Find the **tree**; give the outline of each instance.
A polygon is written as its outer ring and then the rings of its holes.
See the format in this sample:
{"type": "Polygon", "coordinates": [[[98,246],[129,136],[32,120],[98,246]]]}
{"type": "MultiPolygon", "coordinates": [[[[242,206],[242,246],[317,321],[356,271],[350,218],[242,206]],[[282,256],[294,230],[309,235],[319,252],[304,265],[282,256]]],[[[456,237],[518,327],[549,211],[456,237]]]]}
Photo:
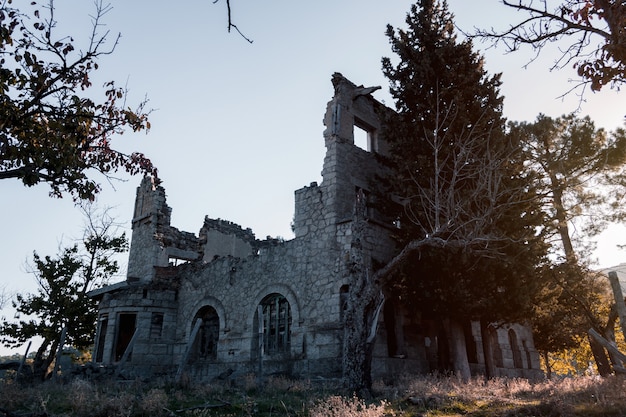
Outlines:
{"type": "Polygon", "coordinates": [[[6,285],[5,285],[1,287],[0,288],[0,309],[1,311],[9,300],[10,300],[11,296],[8,291],[6,285]]]}
{"type": "MultiPolygon", "coordinates": [[[[552,250],[558,261],[542,275],[548,283],[536,308],[534,321],[538,349],[545,354],[570,348],[592,328],[605,336],[615,325],[607,319],[607,279],[591,272],[589,266],[590,261],[583,254],[589,252],[592,244],[589,240],[604,230],[608,222],[623,219],[625,214],[621,204],[623,188],[626,183],[626,131],[618,129],[613,133],[596,128],[588,117],[580,118],[570,114],[554,119],[540,114],[534,123],[513,123],[509,125],[511,135],[518,137],[523,148],[528,169],[534,171],[537,181],[537,187],[544,210],[548,215],[542,232],[552,244],[552,250]],[[549,323],[556,317],[567,317],[566,324],[554,326],[549,323]],[[583,238],[576,241],[572,235],[572,226],[581,231],[583,238]]],[[[590,340],[592,350],[601,374],[608,374],[611,368],[601,346],[590,340]]]]}
{"type": "Polygon", "coordinates": [[[410,31],[396,33],[389,27],[388,34],[401,61],[395,66],[387,59],[383,61],[384,74],[391,80],[391,92],[396,100],[397,117],[390,120],[387,136],[392,142],[392,159],[396,166],[393,192],[403,200],[402,218],[404,239],[412,242],[417,238],[431,240],[439,236],[443,241],[442,245],[429,245],[428,254],[406,263],[413,272],[405,277],[404,284],[422,306],[426,306],[431,313],[457,319],[470,317],[494,322],[520,320],[530,310],[529,295],[533,292],[532,274],[543,253],[534,236],[534,228],[542,219],[540,210],[535,206],[532,179],[524,174],[517,138],[505,136],[499,75],[489,76],[485,71],[482,57],[474,52],[471,40],[457,41],[452,18],[445,2],[421,1],[421,12],[414,7],[407,22],[410,31]],[[506,298],[499,293],[506,289],[506,298]],[[415,275],[429,278],[416,279],[415,275]]]}
{"type": "MultiPolygon", "coordinates": [[[[611,310],[611,298],[606,277],[597,272],[591,271],[579,265],[572,266],[565,262],[549,266],[541,275],[546,283],[534,306],[532,322],[535,345],[543,360],[548,379],[552,374],[552,358],[556,356],[585,356],[574,354],[580,351],[594,356],[599,373],[606,375],[611,374],[609,360],[600,345],[589,338],[588,329],[593,328],[609,340],[615,340],[614,331],[616,316],[611,310]]],[[[587,368],[585,360],[582,368],[587,368]]]]}
{"type": "Polygon", "coordinates": [[[589,251],[588,243],[579,240],[578,247],[571,234],[572,225],[581,230],[584,238],[589,239],[600,233],[610,221],[622,220],[626,214],[621,202],[623,188],[626,184],[626,130],[617,128],[614,132],[607,132],[603,129],[597,129],[589,117],[580,118],[572,113],[555,119],[540,114],[534,123],[514,122],[509,124],[510,134],[518,137],[523,148],[528,168],[534,171],[545,211],[550,215],[545,225],[545,233],[558,238],[553,250],[562,258],[574,264],[580,261],[589,262],[579,255],[589,251]]]}
{"type": "Polygon", "coordinates": [[[59,197],[66,191],[76,199],[93,200],[101,186],[87,175],[91,169],[109,177],[120,168],[133,175],[139,173],[156,175],[156,169],[142,153],[125,154],[112,148],[111,141],[114,136],[121,134],[128,128],[136,132],[150,127],[144,101],[133,111],[126,103],[126,90],[109,81],[106,85],[102,101],[94,101],[90,76],[98,67],[99,58],[113,53],[120,35],[108,46],[109,31],[103,31],[101,20],[111,8],[97,0],[92,30],[85,49],[80,50],[71,36],[57,36],[53,0],[45,7],[48,18],[43,18],[39,9],[35,8],[29,14],[12,6],[12,0],[2,0],[0,4],[0,179],[14,178],[29,186],[44,182],[51,186],[51,195],[59,197]]]}
{"type": "Polygon", "coordinates": [[[97,316],[97,305],[86,293],[107,284],[110,278],[119,271],[119,266],[114,256],[128,250],[128,241],[124,234],[116,234],[116,224],[106,211],[99,213],[89,208],[85,210],[86,223],[82,242],[62,249],[56,257],[47,256],[43,258],[34,252],[32,272],[38,281],[38,292],[34,294],[17,294],[13,303],[18,321],[12,323],[6,322],[0,326],[1,341],[8,347],[17,347],[34,337],[41,337],[43,341],[34,358],[35,374],[45,377],[58,349],[63,328],[67,329],[65,343],[79,350],[85,350],[92,344],[97,316]]]}
{"type": "Polygon", "coordinates": [[[550,8],[547,0],[536,1],[528,0],[511,1],[501,0],[504,5],[527,14],[526,18],[503,31],[489,30],[478,30],[475,35],[504,44],[508,51],[516,51],[523,45],[528,45],[538,53],[551,42],[562,41],[568,46],[561,48],[561,57],[555,61],[552,69],[560,69],[572,64],[585,84],[590,84],[592,91],[598,91],[607,84],[617,88],[626,81],[626,4],[619,0],[564,0],[552,3],[550,8]]]}
{"type": "MultiPolygon", "coordinates": [[[[344,378],[351,389],[367,389],[372,340],[378,312],[384,299],[383,292],[395,288],[412,298],[427,313],[439,314],[450,319],[483,318],[493,322],[521,316],[529,310],[530,297],[534,288],[530,273],[543,254],[534,240],[534,227],[541,217],[533,204],[532,189],[523,174],[519,146],[504,135],[498,76],[488,77],[483,68],[482,58],[472,51],[471,41],[458,42],[454,34],[454,25],[445,1],[419,0],[406,17],[408,29],[397,31],[389,25],[387,34],[399,61],[395,66],[389,58],[383,58],[383,72],[389,78],[397,112],[387,121],[384,136],[390,144],[392,174],[387,179],[388,188],[381,193],[394,196],[397,203],[385,208],[392,216],[400,220],[401,250],[386,265],[374,266],[363,253],[359,242],[364,241],[364,209],[357,204],[353,232],[350,293],[348,298],[346,334],[344,340],[344,378]]],[[[462,377],[469,377],[469,366],[458,349],[453,371],[460,370],[462,377]]],[[[449,333],[458,340],[460,328],[453,319],[449,333]]]]}

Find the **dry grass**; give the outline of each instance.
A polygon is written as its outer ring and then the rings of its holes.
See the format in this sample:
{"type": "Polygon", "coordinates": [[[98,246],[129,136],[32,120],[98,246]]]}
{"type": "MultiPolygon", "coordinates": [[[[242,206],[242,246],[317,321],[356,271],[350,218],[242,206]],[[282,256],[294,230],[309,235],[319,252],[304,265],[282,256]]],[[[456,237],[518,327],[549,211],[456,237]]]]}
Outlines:
{"type": "Polygon", "coordinates": [[[65,384],[48,383],[28,386],[16,384],[11,381],[0,381],[0,417],[17,416],[93,416],[97,417],[182,416],[209,416],[374,417],[437,417],[468,416],[472,417],[521,416],[551,417],[614,416],[626,416],[626,380],[619,377],[606,378],[582,377],[532,383],[522,379],[496,379],[488,381],[477,379],[466,382],[450,377],[431,376],[397,378],[392,386],[377,382],[374,387],[374,398],[366,401],[342,391],[337,382],[298,380],[283,378],[272,378],[261,381],[250,375],[229,383],[211,384],[172,384],[165,382],[147,384],[137,381],[96,383],[78,379],[65,384]]]}

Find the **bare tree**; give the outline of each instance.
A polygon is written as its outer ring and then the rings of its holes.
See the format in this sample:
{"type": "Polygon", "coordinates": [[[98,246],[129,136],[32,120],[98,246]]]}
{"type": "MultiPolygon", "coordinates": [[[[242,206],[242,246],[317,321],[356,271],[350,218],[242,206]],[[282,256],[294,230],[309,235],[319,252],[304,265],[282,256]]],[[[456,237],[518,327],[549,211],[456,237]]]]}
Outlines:
{"type": "Polygon", "coordinates": [[[563,0],[559,2],[550,2],[546,0],[502,0],[503,5],[525,13],[526,17],[519,22],[512,25],[506,30],[478,29],[473,36],[485,38],[504,45],[508,51],[515,51],[524,45],[528,45],[538,53],[547,45],[553,42],[561,42],[560,56],[554,63],[551,69],[561,69],[572,64],[582,79],[582,84],[589,85],[594,92],[609,84],[617,88],[626,81],[626,3],[618,0],[563,0]]]}
{"type": "MultiPolygon", "coordinates": [[[[511,181],[512,177],[520,176],[514,170],[520,148],[501,135],[467,130],[462,137],[452,137],[446,127],[456,116],[447,111],[442,120],[437,119],[437,126],[432,137],[424,136],[429,148],[431,169],[425,182],[426,172],[416,172],[413,178],[417,192],[413,195],[400,195],[400,201],[408,217],[422,232],[409,242],[387,264],[375,271],[360,243],[366,241],[367,221],[364,198],[357,198],[356,203],[350,269],[351,281],[345,316],[344,351],[343,360],[344,380],[351,389],[368,390],[370,365],[378,315],[384,299],[383,289],[392,283],[409,258],[422,251],[430,249],[449,250],[461,250],[476,257],[495,260],[507,259],[509,246],[521,244],[528,236],[515,236],[497,226],[511,217],[511,212],[522,206],[531,208],[532,198],[528,196],[529,188],[526,181],[511,181]]],[[[452,352],[455,370],[464,378],[469,378],[469,367],[464,349],[452,352]]],[[[456,327],[451,330],[456,342],[464,343],[462,330],[456,327]]]]}

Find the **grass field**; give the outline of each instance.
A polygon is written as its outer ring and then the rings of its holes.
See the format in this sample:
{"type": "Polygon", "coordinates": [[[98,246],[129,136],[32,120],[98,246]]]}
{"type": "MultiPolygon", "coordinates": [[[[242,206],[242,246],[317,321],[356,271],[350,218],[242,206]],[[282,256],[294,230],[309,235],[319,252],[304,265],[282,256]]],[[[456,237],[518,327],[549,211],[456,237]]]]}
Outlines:
{"type": "Polygon", "coordinates": [[[600,378],[590,377],[567,378],[533,383],[519,379],[497,379],[486,381],[478,378],[465,383],[453,377],[409,377],[397,379],[392,386],[378,382],[374,384],[373,398],[364,401],[343,390],[336,381],[291,380],[283,378],[272,378],[259,382],[251,375],[233,381],[209,384],[127,381],[92,382],[78,379],[65,383],[47,383],[31,385],[18,384],[9,379],[0,382],[0,417],[113,416],[260,416],[371,417],[379,416],[426,417],[469,416],[473,417],[518,416],[626,416],[626,380],[621,377],[600,378]]]}

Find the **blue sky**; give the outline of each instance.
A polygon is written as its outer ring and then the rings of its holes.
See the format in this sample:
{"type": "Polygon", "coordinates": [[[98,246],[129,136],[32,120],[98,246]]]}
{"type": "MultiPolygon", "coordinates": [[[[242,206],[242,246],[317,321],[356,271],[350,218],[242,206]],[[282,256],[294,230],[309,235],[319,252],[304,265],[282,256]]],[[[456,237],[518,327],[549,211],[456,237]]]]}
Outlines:
{"type": "MultiPolygon", "coordinates": [[[[161,0],[109,0],[113,8],[105,17],[106,29],[123,35],[114,53],[101,59],[100,68],[94,75],[95,88],[111,79],[130,88],[130,104],[148,97],[153,111],[150,134],[127,134],[113,140],[114,147],[127,151],[139,150],[147,154],[159,168],[172,212],[172,224],[180,229],[197,233],[205,216],[227,219],[251,228],[260,239],[268,235],[290,238],[294,190],[319,180],[324,154],[322,117],[333,92],[330,78],[333,72],[340,72],[357,84],[384,87],[373,95],[391,106],[386,81],[381,72],[381,56],[393,57],[385,33],[386,23],[402,28],[411,0],[328,0],[306,1],[268,0],[232,0],[233,21],[255,43],[249,44],[236,34],[226,32],[226,1],[192,0],[177,3],[161,0]]],[[[0,257],[0,287],[6,284],[8,291],[35,291],[35,280],[23,268],[35,249],[41,255],[55,255],[60,243],[68,244],[81,235],[82,217],[69,198],[51,199],[45,184],[28,189],[12,179],[0,182],[3,205],[0,227],[5,237],[0,257]]],[[[572,87],[573,69],[549,72],[556,49],[549,50],[524,69],[532,55],[527,50],[513,55],[479,42],[476,46],[485,54],[489,73],[503,72],[504,113],[510,120],[533,121],[539,112],[556,116],[576,110],[580,99],[574,94],[558,98],[572,87]]],[[[501,27],[521,17],[494,0],[449,0],[449,6],[460,29],[469,31],[474,27],[501,27]]],[[[586,93],[580,115],[590,115],[599,127],[611,129],[624,125],[624,96],[609,90],[600,94],[586,93]]],[[[80,46],[89,33],[93,2],[56,0],[59,34],[71,34],[80,46]]],[[[125,182],[104,183],[99,205],[113,207],[116,218],[129,229],[135,191],[140,179],[121,175],[125,182]]],[[[623,262],[614,245],[626,242],[622,229],[613,229],[613,233],[604,235],[597,255],[603,267],[623,262]]],[[[6,308],[0,315],[11,317],[12,313],[6,308]]]]}

